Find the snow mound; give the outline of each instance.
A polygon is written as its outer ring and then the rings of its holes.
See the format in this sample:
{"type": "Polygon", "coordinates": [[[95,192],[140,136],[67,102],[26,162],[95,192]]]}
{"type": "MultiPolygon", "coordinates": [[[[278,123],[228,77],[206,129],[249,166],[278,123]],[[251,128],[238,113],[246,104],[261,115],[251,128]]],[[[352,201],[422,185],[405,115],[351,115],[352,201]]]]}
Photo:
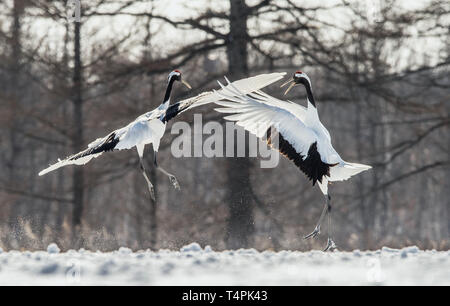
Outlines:
{"type": "Polygon", "coordinates": [[[119,254],[123,255],[127,255],[132,253],[132,250],[128,248],[124,247],[120,247],[122,248],[119,248],[118,253],[119,251],[119,254]]]}
{"type": "Polygon", "coordinates": [[[217,252],[208,246],[204,249],[196,242],[183,247],[179,251],[161,250],[156,252],[150,251],[142,251],[134,252],[127,248],[121,248],[117,251],[105,253],[84,250],[61,252],[56,244],[50,244],[46,251],[32,252],[20,252],[16,251],[0,252],[0,285],[189,285],[374,285],[450,285],[450,251],[423,251],[416,247],[410,247],[398,250],[385,247],[376,251],[363,251],[324,253],[317,251],[304,252],[290,251],[273,252],[269,251],[260,252],[253,249],[247,249],[217,252]]]}
{"type": "Polygon", "coordinates": [[[188,245],[181,248],[180,250],[182,253],[191,252],[199,252],[204,251],[198,243],[192,243],[188,245]]]}
{"type": "Polygon", "coordinates": [[[54,243],[50,244],[47,248],[47,252],[50,254],[59,254],[60,252],[60,250],[58,246],[54,243]]]}

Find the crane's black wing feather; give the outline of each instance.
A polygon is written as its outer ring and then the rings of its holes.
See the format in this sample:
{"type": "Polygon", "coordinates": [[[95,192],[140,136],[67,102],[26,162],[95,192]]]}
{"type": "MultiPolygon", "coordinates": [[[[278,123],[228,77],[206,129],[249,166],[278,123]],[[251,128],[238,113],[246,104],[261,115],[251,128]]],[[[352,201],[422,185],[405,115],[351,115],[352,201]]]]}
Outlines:
{"type": "Polygon", "coordinates": [[[87,156],[114,150],[115,147],[119,141],[119,139],[113,131],[103,142],[95,146],[73,155],[68,158],[68,160],[76,160],[87,156]]]}
{"type": "Polygon", "coordinates": [[[273,148],[279,150],[280,153],[290,160],[313,182],[313,187],[318,180],[321,184],[324,176],[330,176],[330,168],[337,164],[327,164],[322,161],[320,154],[317,150],[317,141],[311,144],[306,157],[296,151],[292,145],[274,128],[270,127],[266,133],[268,145],[273,148]]]}

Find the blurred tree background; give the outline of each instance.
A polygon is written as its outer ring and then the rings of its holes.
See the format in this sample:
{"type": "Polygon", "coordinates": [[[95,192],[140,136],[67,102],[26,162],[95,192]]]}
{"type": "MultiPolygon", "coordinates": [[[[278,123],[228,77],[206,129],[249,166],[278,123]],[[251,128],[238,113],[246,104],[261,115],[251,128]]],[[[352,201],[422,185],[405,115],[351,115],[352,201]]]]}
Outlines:
{"type": "MultiPolygon", "coordinates": [[[[136,151],[123,151],[106,154],[84,167],[68,167],[39,178],[37,173],[51,163],[83,148],[91,141],[133,120],[139,115],[156,107],[162,102],[167,75],[173,69],[179,69],[194,88],[190,93],[178,85],[175,89],[175,101],[218,86],[215,81],[225,75],[233,79],[274,71],[293,72],[300,69],[311,76],[321,119],[331,132],[334,146],[345,160],[370,164],[375,168],[343,183],[332,184],[331,191],[334,195],[335,240],[341,249],[374,249],[385,245],[399,247],[414,244],[424,248],[446,249],[450,248],[450,101],[450,3],[444,0],[403,1],[399,0],[349,1],[260,0],[180,1],[144,0],[81,0],[81,22],[68,22],[67,17],[72,7],[67,0],[5,0],[0,3],[0,168],[0,246],[4,249],[41,249],[54,241],[64,249],[83,248],[95,250],[110,250],[122,246],[138,249],[176,248],[193,241],[219,249],[249,247],[265,250],[322,248],[326,234],[315,241],[303,241],[302,236],[312,230],[322,208],[322,195],[291,162],[282,158],[277,169],[260,169],[256,158],[174,158],[171,154],[171,123],[161,145],[159,157],[161,164],[178,177],[182,191],[175,191],[166,177],[151,173],[157,194],[157,203],[150,202],[145,183],[139,170],[136,151]]],[[[224,122],[211,105],[194,110],[203,113],[203,123],[213,120],[224,122]]],[[[304,90],[293,90],[288,99],[305,104],[304,90]]],[[[282,91],[275,84],[264,91],[281,98],[282,91]]],[[[187,112],[177,119],[192,123],[194,112],[187,112]]],[[[151,162],[152,152],[148,148],[146,158],[151,162]]]]}

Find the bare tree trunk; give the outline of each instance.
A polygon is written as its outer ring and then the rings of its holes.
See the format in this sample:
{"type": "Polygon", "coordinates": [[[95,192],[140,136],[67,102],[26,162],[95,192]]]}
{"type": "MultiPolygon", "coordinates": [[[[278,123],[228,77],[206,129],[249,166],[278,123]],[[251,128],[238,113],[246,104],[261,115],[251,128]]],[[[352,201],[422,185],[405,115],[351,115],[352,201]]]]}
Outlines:
{"type": "MultiPolygon", "coordinates": [[[[383,158],[383,162],[389,161],[392,155],[387,148],[391,148],[392,142],[393,130],[391,126],[384,124],[389,121],[391,110],[390,105],[384,102],[385,101],[381,101],[383,110],[381,113],[381,118],[380,118],[383,123],[381,127],[381,131],[383,139],[381,150],[381,152],[385,152],[383,158]]],[[[389,225],[388,221],[389,217],[389,211],[388,207],[390,199],[390,193],[388,188],[383,188],[381,192],[382,192],[382,212],[380,216],[380,236],[384,237],[388,234],[389,230],[389,225]]],[[[392,175],[392,164],[390,163],[385,165],[384,170],[381,181],[387,181],[392,175]]]]}
{"type": "MultiPolygon", "coordinates": [[[[67,205],[62,204],[56,201],[54,204],[57,205],[56,221],[55,222],[56,240],[60,246],[65,239],[63,231],[63,224],[64,224],[66,215],[68,211],[67,205]]],[[[70,71],[69,64],[70,54],[69,50],[70,30],[70,25],[68,22],[65,27],[64,46],[64,53],[62,59],[62,67],[65,72],[70,71]]],[[[60,191],[66,189],[66,182],[71,180],[68,179],[63,171],[59,171],[57,181],[56,187],[56,191],[60,191]]],[[[61,108],[61,117],[63,118],[63,122],[68,122],[70,109],[69,101],[66,98],[61,108]]],[[[59,156],[64,156],[65,151],[67,150],[66,145],[58,147],[59,156]]],[[[69,76],[62,81],[67,88],[66,82],[69,82],[69,76]]]]}
{"type": "MultiPolygon", "coordinates": [[[[250,178],[251,161],[247,158],[227,158],[226,162],[227,188],[228,186],[227,199],[229,207],[229,217],[227,226],[226,241],[227,247],[232,249],[248,247],[252,235],[254,231],[253,204],[251,199],[250,178]]],[[[227,46],[227,53],[229,65],[229,71],[234,80],[248,75],[247,52],[247,30],[248,8],[244,0],[230,0],[230,25],[229,42],[227,46]]]]}
{"type": "Polygon", "coordinates": [[[20,60],[22,51],[21,42],[21,17],[24,7],[23,3],[19,0],[15,0],[12,13],[13,17],[13,22],[11,28],[12,35],[11,38],[11,64],[10,68],[11,72],[11,82],[10,86],[11,90],[11,101],[15,104],[11,106],[11,123],[9,137],[11,147],[10,148],[10,157],[8,162],[9,174],[9,181],[14,183],[14,174],[17,170],[15,165],[18,154],[19,156],[20,147],[17,141],[16,133],[17,115],[17,104],[19,104],[19,98],[20,90],[19,86],[20,78],[20,60]]]}
{"type": "Polygon", "coordinates": [[[248,8],[244,0],[230,0],[230,32],[228,38],[229,42],[227,46],[227,53],[229,65],[229,72],[235,77],[242,77],[248,75],[248,62],[247,64],[248,56],[247,45],[248,37],[247,30],[248,8]]]}
{"type": "MultiPolygon", "coordinates": [[[[369,237],[368,219],[367,216],[368,215],[367,208],[367,202],[364,197],[365,188],[364,179],[360,175],[356,179],[357,181],[355,185],[357,189],[356,194],[357,192],[360,202],[358,205],[361,215],[360,219],[362,222],[362,230],[363,228],[362,237],[362,244],[364,249],[368,249],[369,245],[368,243],[369,237]]],[[[362,102],[358,102],[356,105],[356,110],[355,133],[356,145],[357,159],[361,160],[364,138],[362,134],[362,123],[361,125],[362,117],[362,102]]],[[[355,97],[359,97],[359,94],[356,94],[355,97]]],[[[359,91],[359,89],[355,89],[353,90],[359,91]]]]}
{"type": "MultiPolygon", "coordinates": [[[[145,195],[149,197],[150,207],[149,215],[150,221],[150,249],[156,250],[157,246],[158,238],[157,240],[158,234],[157,211],[159,198],[158,193],[158,179],[155,167],[150,167],[150,179],[154,186],[154,190],[156,201],[152,201],[149,194],[145,195]]],[[[152,79],[150,93],[150,97],[155,97],[156,94],[155,89],[155,84],[153,76],[152,79]]],[[[151,164],[153,158],[147,158],[148,162],[151,164]]]]}
{"type": "MultiPolygon", "coordinates": [[[[155,168],[150,166],[150,179],[152,183],[153,183],[156,201],[151,200],[150,195],[146,193],[149,203],[149,218],[150,224],[149,228],[150,232],[150,248],[156,251],[158,240],[158,222],[157,218],[158,204],[159,199],[158,194],[158,180],[155,168]]],[[[145,59],[149,61],[152,60],[151,43],[152,36],[151,29],[151,18],[148,18],[146,25],[146,36],[144,40],[144,46],[146,50],[144,55],[145,59]]],[[[153,98],[156,97],[156,91],[155,80],[152,76],[151,79],[149,91],[150,101],[157,101],[153,98]]],[[[152,159],[148,157],[149,155],[147,154],[147,160],[150,165],[152,163],[152,159]]],[[[153,1],[151,1],[151,5],[153,8],[153,1]]],[[[150,151],[150,146],[148,147],[149,151],[150,151]]]]}
{"type": "MultiPolygon", "coordinates": [[[[444,237],[449,237],[450,235],[450,222],[448,221],[450,218],[450,197],[449,193],[450,187],[450,179],[449,175],[450,171],[450,165],[447,165],[446,170],[447,168],[447,171],[444,176],[445,181],[444,188],[444,198],[445,212],[443,215],[443,221],[447,228],[445,233],[444,231],[444,237]]],[[[450,128],[448,128],[447,131],[447,160],[450,161],[450,128]]],[[[450,115],[450,106],[448,102],[447,104],[447,117],[449,117],[450,115]]]]}
{"type": "MultiPolygon", "coordinates": [[[[367,220],[365,226],[365,235],[367,242],[367,247],[370,249],[375,249],[378,235],[377,234],[375,225],[377,216],[376,212],[377,208],[379,202],[380,192],[375,192],[370,198],[367,202],[366,213],[367,211],[366,218],[367,220]]],[[[376,101],[371,105],[372,113],[376,115],[374,117],[377,119],[371,118],[369,120],[370,124],[369,137],[369,147],[372,152],[376,152],[378,147],[378,130],[375,121],[380,119],[380,109],[378,105],[376,105],[376,101]]],[[[380,181],[380,174],[383,170],[374,169],[372,172],[372,184],[371,188],[375,189],[379,187],[380,181]]],[[[366,94],[366,102],[371,98],[366,94]]]]}
{"type": "MultiPolygon", "coordinates": [[[[75,21],[74,26],[74,60],[73,83],[73,121],[74,127],[72,147],[73,145],[73,152],[78,152],[82,150],[83,142],[83,83],[82,70],[81,47],[81,23],[75,21]]],[[[84,174],[83,167],[75,167],[73,174],[73,207],[72,230],[73,241],[79,240],[76,238],[77,233],[81,233],[81,227],[82,223],[81,220],[83,211],[84,199],[84,174]]]]}
{"type": "MultiPolygon", "coordinates": [[[[6,91],[8,92],[10,103],[10,119],[8,135],[9,146],[6,165],[8,170],[6,170],[8,183],[9,184],[14,187],[20,173],[18,168],[17,161],[21,153],[21,147],[18,140],[17,129],[20,125],[17,111],[20,104],[21,97],[20,88],[20,71],[22,47],[21,40],[22,32],[21,15],[22,17],[24,7],[22,1],[18,0],[15,0],[13,4],[12,16],[13,20],[11,27],[10,64],[9,68],[11,77],[10,82],[7,86],[6,91]]],[[[20,199],[15,201],[14,205],[11,210],[10,221],[10,227],[13,228],[17,226],[17,216],[23,212],[23,208],[20,199]]],[[[16,241],[20,241],[20,231],[14,231],[12,235],[16,241]]],[[[11,246],[12,241],[9,241],[9,246],[11,246]]]]}
{"type": "MultiPolygon", "coordinates": [[[[355,120],[354,135],[356,143],[357,160],[361,160],[365,142],[362,128],[363,110],[361,89],[352,83],[350,86],[352,98],[353,101],[357,101],[355,107],[355,120]]],[[[357,176],[355,185],[357,190],[354,192],[358,195],[359,201],[358,207],[360,215],[359,219],[362,224],[356,224],[361,229],[360,233],[362,234],[362,245],[366,250],[368,247],[368,235],[367,202],[364,196],[365,190],[365,185],[362,176],[357,176]]],[[[361,46],[356,46],[354,53],[354,58],[355,68],[354,66],[355,79],[359,79],[361,73],[357,64],[360,59],[360,50],[361,46]]]]}

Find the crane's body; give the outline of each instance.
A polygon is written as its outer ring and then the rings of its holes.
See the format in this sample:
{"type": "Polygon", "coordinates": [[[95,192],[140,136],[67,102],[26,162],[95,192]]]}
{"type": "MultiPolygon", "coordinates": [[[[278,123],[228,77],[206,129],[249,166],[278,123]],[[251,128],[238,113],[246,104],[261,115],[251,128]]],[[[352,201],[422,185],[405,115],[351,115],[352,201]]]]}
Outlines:
{"type": "MultiPolygon", "coordinates": [[[[157,165],[156,156],[159,149],[160,141],[165,132],[167,122],[186,110],[202,105],[214,102],[222,98],[216,93],[211,91],[202,93],[194,97],[170,105],[171,92],[175,81],[180,81],[190,88],[189,84],[182,80],[180,71],[176,70],[169,74],[167,87],[165,96],[162,104],[157,108],[140,116],[126,126],[109,133],[106,137],[100,138],[90,143],[85,150],[70,156],[50,166],[39,173],[40,176],[44,175],[59,168],[69,165],[84,165],[93,159],[98,157],[105,152],[117,150],[126,150],[136,147],[139,156],[141,169],[148,185],[150,194],[153,200],[155,199],[153,186],[146,173],[143,157],[145,146],[151,144],[155,153],[154,165],[159,170],[168,176],[175,188],[179,190],[179,185],[174,175],[173,175],[157,165]]],[[[270,74],[264,74],[237,81],[232,84],[246,94],[251,92],[260,89],[282,78],[284,74],[280,73],[274,73],[270,74]]]]}
{"type": "MultiPolygon", "coordinates": [[[[224,107],[215,110],[224,113],[232,113],[224,119],[233,121],[237,124],[260,138],[265,138],[269,145],[293,162],[312,181],[313,185],[318,184],[322,192],[326,197],[326,204],[318,224],[313,232],[304,238],[316,237],[320,232],[320,225],[326,213],[330,216],[331,205],[328,190],[328,182],[343,181],[355,175],[372,167],[365,165],[345,162],[332,146],[330,134],[320,121],[311,87],[311,83],[307,75],[298,71],[294,76],[294,80],[282,85],[292,82],[286,93],[296,85],[303,84],[307,92],[307,108],[289,101],[282,101],[259,91],[249,94],[245,94],[231,84],[226,87],[222,86],[224,92],[220,95],[225,99],[215,103],[224,107]]],[[[326,250],[336,248],[330,233],[326,250]]]]}

